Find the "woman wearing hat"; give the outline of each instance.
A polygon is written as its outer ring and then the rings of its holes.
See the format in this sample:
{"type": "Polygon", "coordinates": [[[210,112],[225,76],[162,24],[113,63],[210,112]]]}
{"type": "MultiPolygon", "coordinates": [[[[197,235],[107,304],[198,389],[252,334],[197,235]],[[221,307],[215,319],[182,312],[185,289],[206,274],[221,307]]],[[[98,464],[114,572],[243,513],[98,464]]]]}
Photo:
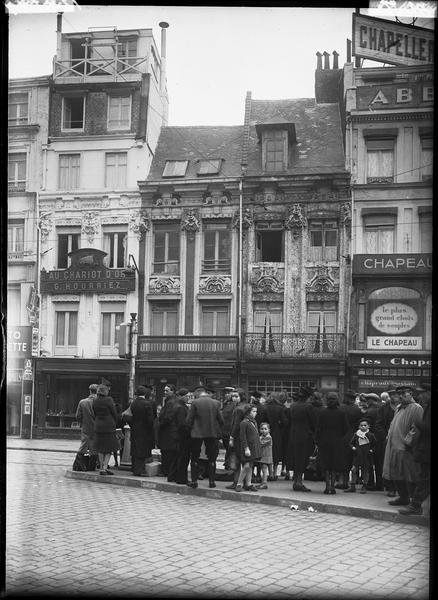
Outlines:
{"type": "Polygon", "coordinates": [[[301,388],[297,393],[294,401],[289,410],[289,440],[286,461],[286,466],[288,471],[293,470],[293,490],[298,491],[309,492],[312,491],[303,484],[303,475],[310,458],[314,450],[314,438],[316,422],[316,417],[313,406],[306,401],[312,393],[307,389],[301,388]]]}
{"type": "Polygon", "coordinates": [[[117,421],[118,417],[115,405],[111,396],[109,396],[109,388],[104,385],[99,385],[97,389],[96,396],[93,400],[93,409],[95,414],[94,431],[94,450],[98,453],[100,465],[100,475],[113,475],[113,472],[108,470],[108,463],[113,452],[119,450],[119,443],[116,434],[117,421]]]}

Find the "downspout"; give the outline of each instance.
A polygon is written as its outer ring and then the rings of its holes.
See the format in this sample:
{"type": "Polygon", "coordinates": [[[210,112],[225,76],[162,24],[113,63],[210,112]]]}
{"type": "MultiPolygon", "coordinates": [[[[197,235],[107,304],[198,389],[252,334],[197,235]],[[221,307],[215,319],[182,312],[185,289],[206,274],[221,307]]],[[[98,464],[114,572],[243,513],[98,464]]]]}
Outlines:
{"type": "Polygon", "coordinates": [[[353,256],[354,252],[353,248],[354,230],[354,196],[353,173],[353,167],[354,163],[353,156],[353,132],[351,115],[346,117],[347,123],[347,129],[349,140],[349,161],[350,179],[351,201],[351,230],[350,251],[349,255],[350,259],[349,281],[350,293],[348,294],[347,311],[347,332],[346,339],[347,349],[346,347],[347,361],[348,359],[348,353],[350,345],[350,329],[351,307],[351,300],[353,284],[352,276],[353,260],[353,256]]]}

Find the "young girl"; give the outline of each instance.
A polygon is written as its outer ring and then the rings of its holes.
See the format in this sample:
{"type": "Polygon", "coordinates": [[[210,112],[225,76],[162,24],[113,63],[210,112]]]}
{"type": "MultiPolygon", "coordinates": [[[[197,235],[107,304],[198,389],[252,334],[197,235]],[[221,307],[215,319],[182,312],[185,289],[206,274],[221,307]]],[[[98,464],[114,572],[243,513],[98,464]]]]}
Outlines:
{"type": "Polygon", "coordinates": [[[236,492],[242,491],[242,488],[248,491],[258,491],[258,488],[251,484],[252,473],[254,461],[260,461],[261,449],[257,424],[255,420],[257,412],[257,406],[247,404],[243,410],[243,418],[240,424],[240,440],[239,457],[242,465],[238,480],[235,487],[236,492]]]}
{"type": "Polygon", "coordinates": [[[261,471],[262,479],[261,484],[257,487],[260,489],[267,489],[268,487],[267,483],[268,473],[272,472],[273,457],[272,452],[272,438],[270,434],[270,425],[266,422],[262,422],[260,425],[260,434],[261,456],[259,461],[258,461],[261,466],[261,471]]]}
{"type": "Polygon", "coordinates": [[[353,461],[350,475],[349,488],[343,492],[356,492],[356,481],[360,473],[362,481],[362,485],[360,493],[366,493],[366,486],[368,483],[370,472],[373,466],[373,451],[376,444],[376,438],[370,431],[369,423],[367,419],[362,418],[359,424],[359,428],[352,437],[350,442],[350,446],[353,451],[353,461]]]}

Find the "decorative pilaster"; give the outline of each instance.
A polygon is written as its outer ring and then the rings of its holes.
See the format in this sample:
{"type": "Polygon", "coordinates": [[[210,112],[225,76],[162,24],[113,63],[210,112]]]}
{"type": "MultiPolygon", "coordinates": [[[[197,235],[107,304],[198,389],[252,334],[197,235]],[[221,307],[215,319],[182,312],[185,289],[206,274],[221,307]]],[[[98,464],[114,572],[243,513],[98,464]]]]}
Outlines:
{"type": "Polygon", "coordinates": [[[89,211],[82,214],[82,234],[86,235],[89,243],[92,244],[94,240],[94,236],[96,235],[98,231],[100,226],[98,217],[100,213],[96,212],[89,211]]]}
{"type": "Polygon", "coordinates": [[[284,223],[285,230],[291,230],[292,234],[295,239],[299,237],[302,232],[307,226],[307,219],[304,213],[303,205],[297,203],[292,206],[288,215],[284,223]]]}

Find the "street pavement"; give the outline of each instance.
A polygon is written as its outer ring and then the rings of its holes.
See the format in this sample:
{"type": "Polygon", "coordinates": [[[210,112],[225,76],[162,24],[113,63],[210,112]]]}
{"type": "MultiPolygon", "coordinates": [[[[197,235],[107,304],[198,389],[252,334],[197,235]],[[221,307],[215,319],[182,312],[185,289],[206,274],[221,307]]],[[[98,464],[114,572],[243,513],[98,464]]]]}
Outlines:
{"type": "MultiPolygon", "coordinates": [[[[8,438],[7,447],[6,595],[41,595],[134,597],[301,598],[388,598],[424,600],[429,597],[429,528],[421,525],[318,511],[292,510],[287,506],[246,501],[243,494],[227,492],[240,500],[236,502],[225,496],[207,497],[198,490],[188,490],[189,494],[158,488],[127,485],[128,473],[121,477],[120,484],[107,485],[118,476],[89,480],[69,477],[78,441],[68,447],[68,441],[46,440],[23,440],[8,438]]],[[[130,478],[143,483],[158,482],[164,478],[130,478]]],[[[209,493],[206,483],[201,481],[202,490],[209,493]]]]}

